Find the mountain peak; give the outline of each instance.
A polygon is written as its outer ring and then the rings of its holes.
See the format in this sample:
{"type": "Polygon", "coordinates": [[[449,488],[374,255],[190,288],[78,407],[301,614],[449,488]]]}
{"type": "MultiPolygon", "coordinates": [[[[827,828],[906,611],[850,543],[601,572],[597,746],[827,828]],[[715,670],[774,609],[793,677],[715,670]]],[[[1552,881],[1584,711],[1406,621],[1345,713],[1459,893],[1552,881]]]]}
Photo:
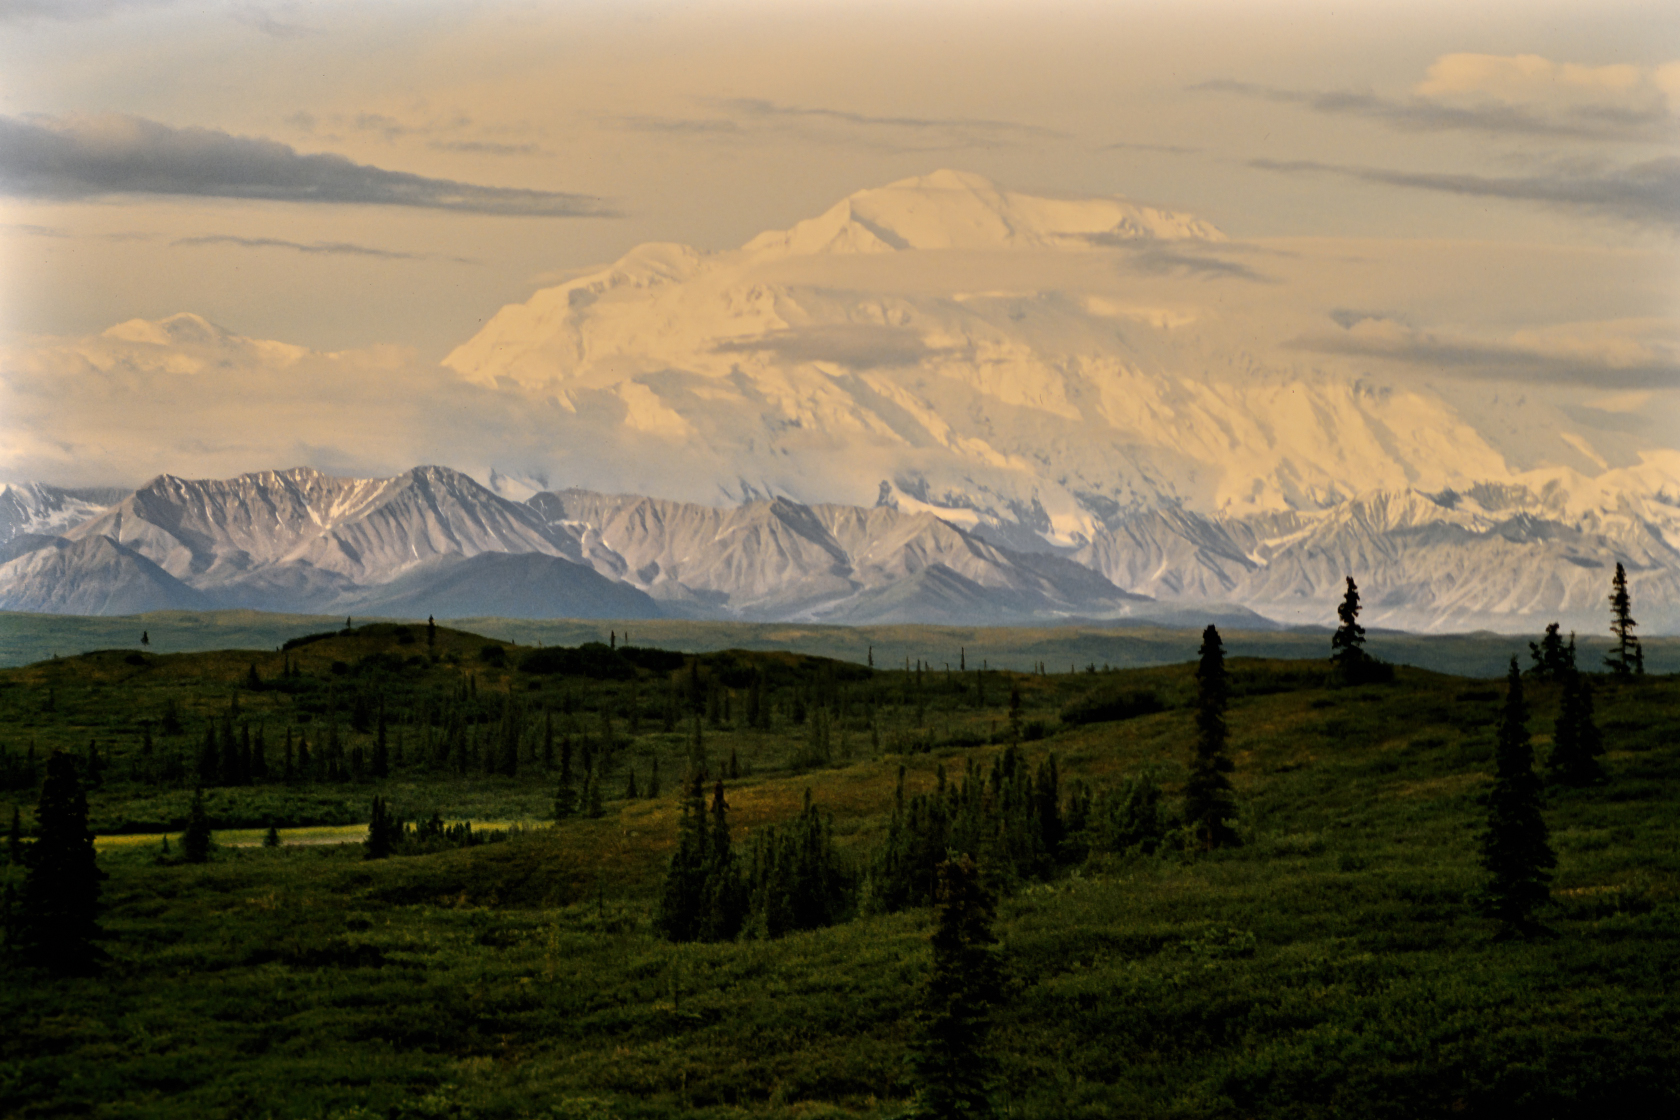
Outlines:
{"type": "Polygon", "coordinates": [[[146,343],[163,346],[198,345],[221,343],[234,337],[232,333],[200,316],[189,312],[181,312],[159,320],[133,319],[111,327],[103,332],[104,337],[117,340],[146,343]]]}
{"type": "Polygon", "coordinates": [[[783,231],[767,231],[744,247],[749,256],[785,256],[891,252],[909,249],[997,249],[1042,248],[1081,249],[1133,240],[1223,240],[1223,234],[1210,224],[1187,214],[1146,207],[1115,197],[1049,198],[1005,190],[979,174],[945,169],[852,193],[822,214],[783,231]]]}

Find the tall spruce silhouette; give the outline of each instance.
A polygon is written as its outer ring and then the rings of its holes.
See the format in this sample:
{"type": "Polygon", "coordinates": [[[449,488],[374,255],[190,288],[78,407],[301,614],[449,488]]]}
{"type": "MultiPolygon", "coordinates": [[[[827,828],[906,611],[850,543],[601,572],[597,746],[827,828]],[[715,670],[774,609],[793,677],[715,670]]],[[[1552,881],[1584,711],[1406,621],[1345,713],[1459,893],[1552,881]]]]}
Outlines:
{"type": "Polygon", "coordinates": [[[1612,610],[1611,630],[1616,639],[1616,648],[1605,657],[1605,664],[1618,678],[1644,674],[1642,650],[1638,638],[1632,633],[1638,624],[1631,616],[1631,600],[1624,566],[1617,562],[1609,600],[1612,610]]]}
{"type": "Polygon", "coordinates": [[[1347,677],[1357,676],[1359,666],[1365,657],[1363,646],[1366,640],[1364,628],[1358,624],[1357,618],[1361,608],[1358,590],[1353,578],[1349,575],[1346,579],[1346,589],[1343,601],[1336,610],[1340,624],[1331,639],[1332,652],[1331,659],[1347,677]]]}
{"type": "Polygon", "coordinates": [[[1586,675],[1572,669],[1565,675],[1559,715],[1555,723],[1553,744],[1547,760],[1547,778],[1554,783],[1573,786],[1586,786],[1602,781],[1605,776],[1597,757],[1603,754],[1602,740],[1594,719],[1592,687],[1586,675]]]}
{"type": "Polygon", "coordinates": [[[1238,845],[1241,841],[1230,823],[1236,815],[1232,786],[1226,775],[1233,767],[1226,751],[1228,732],[1225,715],[1229,692],[1221,639],[1215,626],[1209,625],[1204,631],[1196,675],[1197,684],[1196,739],[1185,789],[1185,816],[1198,844],[1206,849],[1238,845]]]}
{"type": "Polygon", "coordinates": [[[207,862],[215,846],[211,829],[203,802],[202,789],[195,789],[189,812],[188,824],[179,838],[183,856],[187,862],[198,863],[207,862]]]}
{"type": "Polygon", "coordinates": [[[1575,671],[1575,643],[1573,632],[1567,644],[1562,639],[1559,622],[1554,622],[1547,625],[1544,635],[1539,643],[1530,642],[1531,659],[1534,663],[1530,671],[1538,681],[1564,680],[1575,671]]]}
{"type": "Polygon", "coordinates": [[[1487,796],[1488,826],[1481,839],[1482,863],[1490,878],[1481,902],[1484,913],[1498,921],[1500,938],[1533,936],[1544,931],[1534,918],[1535,911],[1549,900],[1550,869],[1557,863],[1549,844],[1548,830],[1541,811],[1542,787],[1534,768],[1521,675],[1513,655],[1507,678],[1508,692],[1499,722],[1494,786],[1487,796]]]}
{"type": "Polygon", "coordinates": [[[97,867],[92,833],[87,829],[87,802],[71,756],[55,749],[49,759],[36,813],[36,838],[23,852],[25,875],[13,929],[14,945],[25,962],[58,975],[85,975],[96,971],[106,955],[96,942],[104,935],[98,923],[100,883],[105,876],[97,867]]]}
{"type": "Polygon", "coordinates": [[[932,936],[933,966],[925,987],[915,1029],[915,1044],[907,1059],[918,1091],[907,1115],[928,1120],[978,1119],[994,1115],[985,1075],[988,1066],[983,1053],[990,1022],[990,1010],[1002,997],[1001,969],[993,945],[994,903],[972,858],[966,856],[937,865],[935,930],[932,936]]]}

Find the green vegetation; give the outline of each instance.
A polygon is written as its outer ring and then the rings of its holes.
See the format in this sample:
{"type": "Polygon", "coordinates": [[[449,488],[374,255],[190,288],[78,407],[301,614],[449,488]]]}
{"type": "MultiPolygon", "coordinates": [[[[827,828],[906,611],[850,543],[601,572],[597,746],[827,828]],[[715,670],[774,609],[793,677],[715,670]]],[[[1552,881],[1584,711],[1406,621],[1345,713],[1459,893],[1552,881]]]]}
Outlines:
{"type": "Polygon", "coordinates": [[[49,763],[82,789],[98,848],[99,975],[58,976],[11,953],[0,995],[0,1115],[157,1117],[891,1116],[957,1102],[1018,1117],[1655,1115],[1680,1106],[1675,984],[1680,959],[1680,678],[1562,671],[1497,683],[1396,666],[1391,682],[1350,684],[1332,671],[1327,633],[1306,661],[1219,655],[1182,638],[1175,665],[1008,673],[959,647],[954,662],[833,660],[780,650],[675,654],[637,624],[634,641],[551,652],[450,627],[313,620],[263,649],[192,653],[111,649],[0,671],[0,811],[17,822],[2,866],[14,951],[40,916],[25,880],[68,797],[41,794],[49,763]],[[1202,754],[1228,759],[1217,819],[1236,842],[1210,848],[1185,798],[1202,754]],[[1504,882],[1522,911],[1483,910],[1504,882]],[[1499,854],[1482,838],[1516,821],[1499,854]]]}

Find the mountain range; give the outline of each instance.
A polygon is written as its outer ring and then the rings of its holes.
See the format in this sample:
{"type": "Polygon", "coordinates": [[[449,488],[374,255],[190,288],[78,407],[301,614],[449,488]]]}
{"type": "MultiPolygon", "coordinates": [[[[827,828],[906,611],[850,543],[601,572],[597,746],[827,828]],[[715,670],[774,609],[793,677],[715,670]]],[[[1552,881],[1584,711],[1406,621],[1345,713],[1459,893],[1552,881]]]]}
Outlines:
{"type": "MultiPolygon", "coordinates": [[[[1111,198],[1053,199],[1004,190],[975,175],[944,171],[854,193],[822,214],[721,253],[654,243],[503,309],[442,362],[454,385],[512,405],[543,454],[512,447],[476,479],[440,466],[351,480],[300,468],[197,481],[162,475],[134,492],[67,490],[37,483],[0,487],[0,608],[97,613],[195,605],[451,616],[691,617],[993,623],[1069,618],[1331,624],[1349,574],[1365,592],[1365,623],[1414,630],[1603,628],[1610,572],[1623,563],[1647,630],[1680,630],[1680,452],[1629,437],[1618,403],[1563,409],[1520,394],[1468,394],[1381,365],[1422,337],[1395,314],[1338,307],[1338,285],[1368,266],[1357,258],[1234,240],[1196,216],[1111,198]]],[[[132,322],[65,349],[66,368],[303,370],[314,359],[301,348],[240,337],[189,314],[132,322]]],[[[335,382],[354,380],[346,357],[328,354],[335,382]]]]}

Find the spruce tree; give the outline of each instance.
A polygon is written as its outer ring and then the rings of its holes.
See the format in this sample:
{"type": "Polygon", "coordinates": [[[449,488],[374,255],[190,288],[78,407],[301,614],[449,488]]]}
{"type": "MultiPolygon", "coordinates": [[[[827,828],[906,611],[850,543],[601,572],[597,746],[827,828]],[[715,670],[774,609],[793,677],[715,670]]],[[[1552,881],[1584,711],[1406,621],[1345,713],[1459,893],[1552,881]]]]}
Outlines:
{"type": "Polygon", "coordinates": [[[1238,845],[1239,837],[1230,823],[1236,816],[1232,786],[1226,775],[1233,768],[1226,751],[1228,731],[1224,717],[1229,693],[1222,642],[1215,626],[1209,625],[1204,631],[1196,677],[1197,683],[1196,740],[1185,790],[1185,817],[1198,844],[1205,849],[1238,845]]]}
{"type": "Polygon", "coordinates": [[[1340,624],[1331,639],[1332,650],[1331,659],[1344,680],[1351,682],[1359,679],[1359,671],[1366,656],[1363,647],[1366,639],[1364,629],[1356,621],[1361,608],[1359,593],[1353,577],[1347,576],[1344,599],[1336,610],[1340,624]]]}
{"type": "Polygon", "coordinates": [[[1521,676],[1514,656],[1509,664],[1507,697],[1499,722],[1494,786],[1487,796],[1488,826],[1481,838],[1482,864],[1491,877],[1481,903],[1484,912],[1500,923],[1499,937],[1524,937],[1543,931],[1532,915],[1549,900],[1549,869],[1556,865],[1541,809],[1542,785],[1534,769],[1521,676]]]}
{"type": "Polygon", "coordinates": [[[661,794],[658,759],[656,755],[652,760],[647,795],[648,799],[657,799],[661,794]]]}
{"type": "Polygon", "coordinates": [[[597,768],[592,767],[587,776],[583,800],[585,815],[592,819],[597,819],[604,816],[603,796],[601,790],[601,779],[597,768]]]}
{"type": "Polygon", "coordinates": [[[383,780],[389,776],[390,764],[388,745],[388,730],[383,699],[381,699],[378,711],[375,730],[375,739],[371,761],[372,777],[383,780]]]}
{"type": "Polygon", "coordinates": [[[1639,640],[1632,633],[1638,624],[1631,616],[1631,601],[1624,566],[1618,561],[1614,574],[1612,592],[1609,598],[1612,610],[1612,632],[1616,639],[1616,648],[1605,657],[1605,664],[1618,678],[1643,674],[1643,658],[1639,640]]]}
{"type": "Polygon", "coordinates": [[[106,955],[95,942],[104,935],[98,923],[100,884],[105,875],[97,868],[93,834],[87,829],[87,801],[70,756],[56,749],[50,757],[36,812],[36,837],[23,854],[25,874],[13,927],[13,943],[25,963],[45,969],[56,975],[84,975],[95,971],[106,955]]]}
{"type": "Polygon", "coordinates": [[[729,810],[722,780],[715,783],[710,812],[709,844],[704,869],[704,893],[703,912],[697,933],[702,940],[732,940],[740,930],[745,914],[745,897],[735,864],[727,816],[729,810]]]}
{"type": "Polygon", "coordinates": [[[277,848],[283,845],[276,825],[271,824],[264,837],[262,846],[266,848],[277,848]]]}
{"type": "Polygon", "coordinates": [[[388,858],[392,854],[396,844],[401,838],[402,823],[394,817],[382,797],[375,796],[372,802],[368,832],[365,842],[365,858],[371,860],[388,858]]]}
{"type": "Polygon", "coordinates": [[[1544,681],[1563,680],[1575,670],[1575,650],[1573,633],[1567,646],[1563,641],[1558,621],[1547,625],[1542,641],[1529,643],[1533,665],[1530,671],[1536,679],[1544,681]]]}
{"type": "Polygon", "coordinates": [[[1554,727],[1554,741],[1547,760],[1547,776],[1551,782],[1573,786],[1586,786],[1602,781],[1604,774],[1597,757],[1603,753],[1601,736],[1594,720],[1592,690],[1587,676],[1572,670],[1564,679],[1560,712],[1554,727]]]}
{"type": "Polygon", "coordinates": [[[990,1067],[983,1055],[991,1009],[1002,997],[1001,969],[992,945],[993,903],[970,856],[945,861],[937,866],[936,927],[932,937],[933,963],[916,1020],[916,1039],[908,1061],[918,1091],[907,1115],[928,1120],[978,1119],[994,1115],[984,1071],[990,1067]]]}
{"type": "Polygon", "coordinates": [[[709,845],[707,819],[703,797],[703,778],[695,771],[687,780],[679,825],[677,845],[670,861],[654,921],[655,928],[669,940],[676,942],[692,941],[698,936],[706,902],[705,882],[709,845]]]}
{"type": "Polygon", "coordinates": [[[208,861],[215,845],[203,801],[202,790],[196,788],[189,811],[188,824],[179,838],[184,860],[191,863],[203,863],[208,861]]]}

